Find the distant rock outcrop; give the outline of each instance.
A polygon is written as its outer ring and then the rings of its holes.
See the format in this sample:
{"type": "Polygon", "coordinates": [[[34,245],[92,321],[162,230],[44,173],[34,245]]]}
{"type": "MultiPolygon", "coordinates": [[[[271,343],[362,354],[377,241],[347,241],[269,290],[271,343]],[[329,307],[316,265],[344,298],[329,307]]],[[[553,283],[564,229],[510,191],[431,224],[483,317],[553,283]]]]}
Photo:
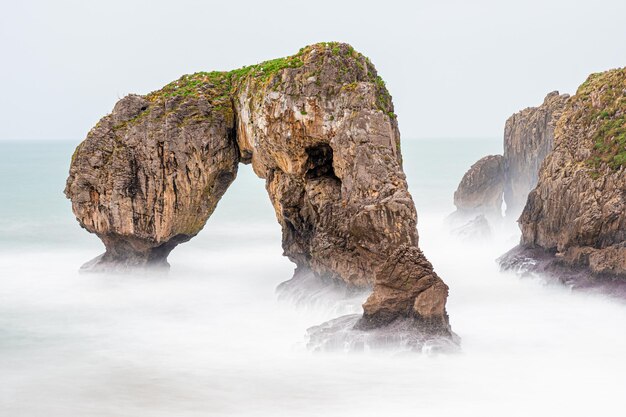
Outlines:
{"type": "Polygon", "coordinates": [[[555,125],[569,97],[567,94],[561,95],[556,91],[548,94],[542,105],[525,109],[513,115],[506,121],[504,135],[504,156],[493,155],[482,158],[466,172],[454,195],[454,200],[457,210],[451,217],[458,224],[460,219],[474,218],[481,214],[492,224],[502,218],[502,200],[506,205],[506,218],[516,221],[526,201],[528,194],[536,185],[539,168],[545,157],[552,148],[555,125]]]}
{"type": "Polygon", "coordinates": [[[526,202],[528,194],[537,184],[539,169],[544,159],[552,149],[554,140],[554,129],[569,98],[567,94],[561,95],[556,91],[547,94],[542,105],[520,111],[512,116],[506,121],[504,135],[504,170],[505,174],[504,199],[506,206],[506,216],[513,220],[517,220],[526,202]]]}
{"type": "Polygon", "coordinates": [[[572,276],[572,272],[583,270],[587,272],[584,276],[589,279],[589,273],[597,279],[626,278],[626,68],[591,75],[579,88],[568,104],[558,122],[555,132],[554,147],[542,166],[537,187],[531,192],[519,222],[522,232],[521,245],[502,259],[506,267],[512,267],[528,258],[536,259],[531,269],[555,272],[561,276],[572,276]]]}
{"type": "Polygon", "coordinates": [[[347,44],[327,43],[304,47],[298,54],[229,72],[217,72],[189,74],[149,95],[125,97],[93,128],[72,159],[66,191],[80,225],[102,238],[107,252],[90,267],[107,269],[163,263],[174,246],[193,237],[201,230],[225,190],[235,178],[238,162],[251,163],[256,174],[266,180],[266,187],[283,232],[284,254],[296,264],[296,275],[311,272],[325,279],[336,279],[358,288],[374,287],[359,325],[362,329],[381,326],[398,319],[409,319],[429,334],[451,336],[446,310],[447,288],[417,246],[416,211],[403,174],[399,132],[390,94],[370,61],[347,44]]]}
{"type": "Polygon", "coordinates": [[[454,194],[454,203],[457,208],[456,216],[467,218],[474,218],[481,215],[490,219],[501,217],[502,201],[502,197],[504,186],[504,161],[502,155],[489,155],[479,160],[466,172],[454,194]]]}

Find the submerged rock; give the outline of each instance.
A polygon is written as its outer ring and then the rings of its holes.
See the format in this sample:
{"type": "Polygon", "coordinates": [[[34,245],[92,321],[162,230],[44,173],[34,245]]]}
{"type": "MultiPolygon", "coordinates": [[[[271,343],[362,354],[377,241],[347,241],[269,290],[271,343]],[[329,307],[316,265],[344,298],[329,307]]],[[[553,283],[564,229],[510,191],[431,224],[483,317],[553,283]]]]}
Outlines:
{"type": "Polygon", "coordinates": [[[92,130],[73,156],[66,192],[80,225],[99,236],[106,246],[106,253],[92,265],[96,268],[121,268],[166,263],[167,254],[178,244],[195,236],[202,228],[224,192],[236,175],[238,162],[251,163],[256,174],[266,180],[266,188],[282,229],[284,254],[295,263],[299,272],[311,271],[323,279],[338,280],[357,288],[375,287],[365,306],[364,327],[382,326],[400,317],[417,322],[426,331],[451,335],[445,308],[447,288],[418,248],[417,215],[402,169],[399,132],[390,94],[370,61],[347,44],[325,43],[303,48],[298,54],[231,71],[190,74],[146,96],[131,95],[121,100],[92,130]],[[394,268],[389,259],[402,263],[402,268],[394,268]]]}
{"type": "Polygon", "coordinates": [[[589,268],[583,264],[572,263],[560,255],[539,247],[529,247],[517,246],[496,260],[504,271],[510,271],[521,277],[540,277],[549,281],[554,281],[564,285],[575,291],[581,291],[592,292],[621,299],[626,299],[626,279],[622,276],[609,273],[590,273],[589,268]]]}
{"type": "Polygon", "coordinates": [[[467,242],[483,240],[489,240],[492,236],[492,229],[487,219],[481,214],[470,220],[466,223],[453,229],[452,233],[460,239],[467,242]]]}
{"type": "Polygon", "coordinates": [[[411,352],[434,353],[454,353],[460,350],[460,338],[454,334],[443,337],[425,331],[414,321],[403,319],[398,319],[379,329],[366,331],[359,329],[358,324],[361,318],[356,314],[341,317],[307,329],[307,348],[313,351],[322,352],[356,352],[384,350],[396,353],[411,352]]]}
{"type": "Polygon", "coordinates": [[[350,285],[343,281],[326,277],[320,276],[309,270],[301,270],[297,269],[294,274],[293,278],[280,284],[276,289],[276,293],[279,301],[288,302],[298,307],[301,307],[306,309],[313,308],[329,311],[336,315],[343,315],[353,313],[361,310],[362,304],[371,292],[372,288],[368,287],[361,288],[350,285]]]}
{"type": "MultiPolygon", "coordinates": [[[[589,275],[600,278],[626,279],[626,68],[591,75],[571,99],[558,122],[555,132],[554,148],[542,166],[537,187],[531,192],[519,222],[522,232],[521,246],[515,252],[515,256],[526,253],[530,257],[537,257],[537,250],[543,253],[541,265],[545,270],[553,267],[567,268],[572,272],[583,270],[589,275]]],[[[514,264],[512,256],[502,258],[505,266],[514,264]]]]}

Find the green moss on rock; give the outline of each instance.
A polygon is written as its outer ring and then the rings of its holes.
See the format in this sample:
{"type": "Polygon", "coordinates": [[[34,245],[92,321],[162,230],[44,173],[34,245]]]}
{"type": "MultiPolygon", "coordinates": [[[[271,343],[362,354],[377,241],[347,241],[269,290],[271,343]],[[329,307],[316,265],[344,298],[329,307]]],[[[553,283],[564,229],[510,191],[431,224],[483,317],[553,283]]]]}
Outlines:
{"type": "Polygon", "coordinates": [[[591,126],[593,146],[592,153],[586,163],[596,170],[607,164],[612,170],[618,170],[626,166],[626,68],[623,68],[590,75],[577,91],[575,99],[575,106],[579,106],[575,115],[591,126]]]}
{"type": "MultiPolygon", "coordinates": [[[[195,122],[221,116],[229,120],[234,119],[232,102],[238,90],[247,83],[255,83],[260,96],[267,87],[275,91],[282,85],[277,76],[286,70],[299,68],[308,65],[306,77],[316,77],[315,84],[320,86],[319,78],[325,64],[329,65],[337,70],[337,79],[333,81],[347,90],[354,90],[359,82],[370,82],[375,85],[376,97],[376,108],[391,118],[395,118],[391,97],[383,81],[368,58],[354,50],[352,46],[337,42],[323,42],[301,48],[295,55],[271,60],[229,71],[199,72],[185,75],[161,88],[144,96],[152,104],[149,108],[131,120],[115,126],[114,130],[125,129],[135,124],[142,118],[149,115],[153,106],[164,106],[167,101],[168,112],[160,113],[161,117],[179,106],[192,100],[206,100],[211,106],[211,115],[197,113],[190,122],[195,122]]],[[[187,124],[183,120],[182,125],[187,124]]]]}

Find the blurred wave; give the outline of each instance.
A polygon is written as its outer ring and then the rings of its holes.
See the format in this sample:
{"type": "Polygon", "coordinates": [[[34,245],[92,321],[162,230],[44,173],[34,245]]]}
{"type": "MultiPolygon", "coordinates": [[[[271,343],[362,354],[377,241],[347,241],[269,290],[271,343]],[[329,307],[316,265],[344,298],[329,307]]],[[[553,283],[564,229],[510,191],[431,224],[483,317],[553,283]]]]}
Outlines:
{"type": "MultiPolygon", "coordinates": [[[[293,265],[281,255],[281,234],[261,181],[245,166],[201,234],[172,252],[170,272],[129,275],[78,275],[78,266],[100,253],[103,245],[77,225],[62,192],[72,143],[0,143],[0,280],[0,415],[13,416],[270,416],[357,416],[614,415],[622,406],[622,393],[626,380],[625,304],[594,295],[577,293],[539,278],[523,279],[499,271],[494,259],[516,243],[518,236],[514,230],[498,234],[493,240],[477,244],[459,241],[448,234],[443,218],[452,211],[452,193],[465,170],[482,154],[498,152],[499,140],[447,140],[403,141],[404,167],[419,212],[420,247],[450,287],[448,307],[453,330],[464,339],[460,354],[407,355],[406,349],[365,349],[347,354],[341,349],[315,349],[306,330],[343,315],[359,314],[367,293],[352,293],[311,283],[276,294],[276,286],[292,277],[293,265]]],[[[337,342],[346,342],[340,333],[337,342]]]]}

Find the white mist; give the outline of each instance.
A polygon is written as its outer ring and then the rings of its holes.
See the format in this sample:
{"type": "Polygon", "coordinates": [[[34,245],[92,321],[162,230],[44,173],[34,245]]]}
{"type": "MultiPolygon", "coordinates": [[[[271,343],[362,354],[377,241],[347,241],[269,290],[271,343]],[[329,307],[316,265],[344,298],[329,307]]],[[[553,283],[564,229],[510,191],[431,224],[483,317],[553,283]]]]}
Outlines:
{"type": "MultiPolygon", "coordinates": [[[[80,417],[295,416],[591,416],[619,416],[626,384],[626,331],[626,304],[590,293],[577,293],[539,279],[522,279],[499,271],[494,259],[516,243],[517,235],[505,235],[489,243],[467,244],[453,240],[443,226],[443,219],[450,211],[451,194],[464,170],[493,143],[482,147],[460,141],[429,142],[404,145],[405,166],[419,212],[420,245],[450,289],[448,308],[453,329],[462,339],[462,353],[449,355],[422,355],[393,352],[337,353],[313,353],[306,349],[305,329],[337,316],[338,312],[358,312],[359,306],[338,301],[299,306],[277,300],[274,290],[279,283],[291,277],[293,266],[281,256],[280,233],[261,183],[245,168],[200,236],[172,252],[170,273],[129,276],[78,275],[78,266],[101,251],[94,238],[77,228],[70,215],[60,217],[68,208],[59,193],[51,195],[41,209],[8,211],[5,199],[0,228],[0,416],[14,417],[80,417]]],[[[60,190],[67,163],[64,157],[51,162],[50,176],[60,190]]],[[[42,193],[35,187],[22,200],[35,204],[42,193]]]]}

